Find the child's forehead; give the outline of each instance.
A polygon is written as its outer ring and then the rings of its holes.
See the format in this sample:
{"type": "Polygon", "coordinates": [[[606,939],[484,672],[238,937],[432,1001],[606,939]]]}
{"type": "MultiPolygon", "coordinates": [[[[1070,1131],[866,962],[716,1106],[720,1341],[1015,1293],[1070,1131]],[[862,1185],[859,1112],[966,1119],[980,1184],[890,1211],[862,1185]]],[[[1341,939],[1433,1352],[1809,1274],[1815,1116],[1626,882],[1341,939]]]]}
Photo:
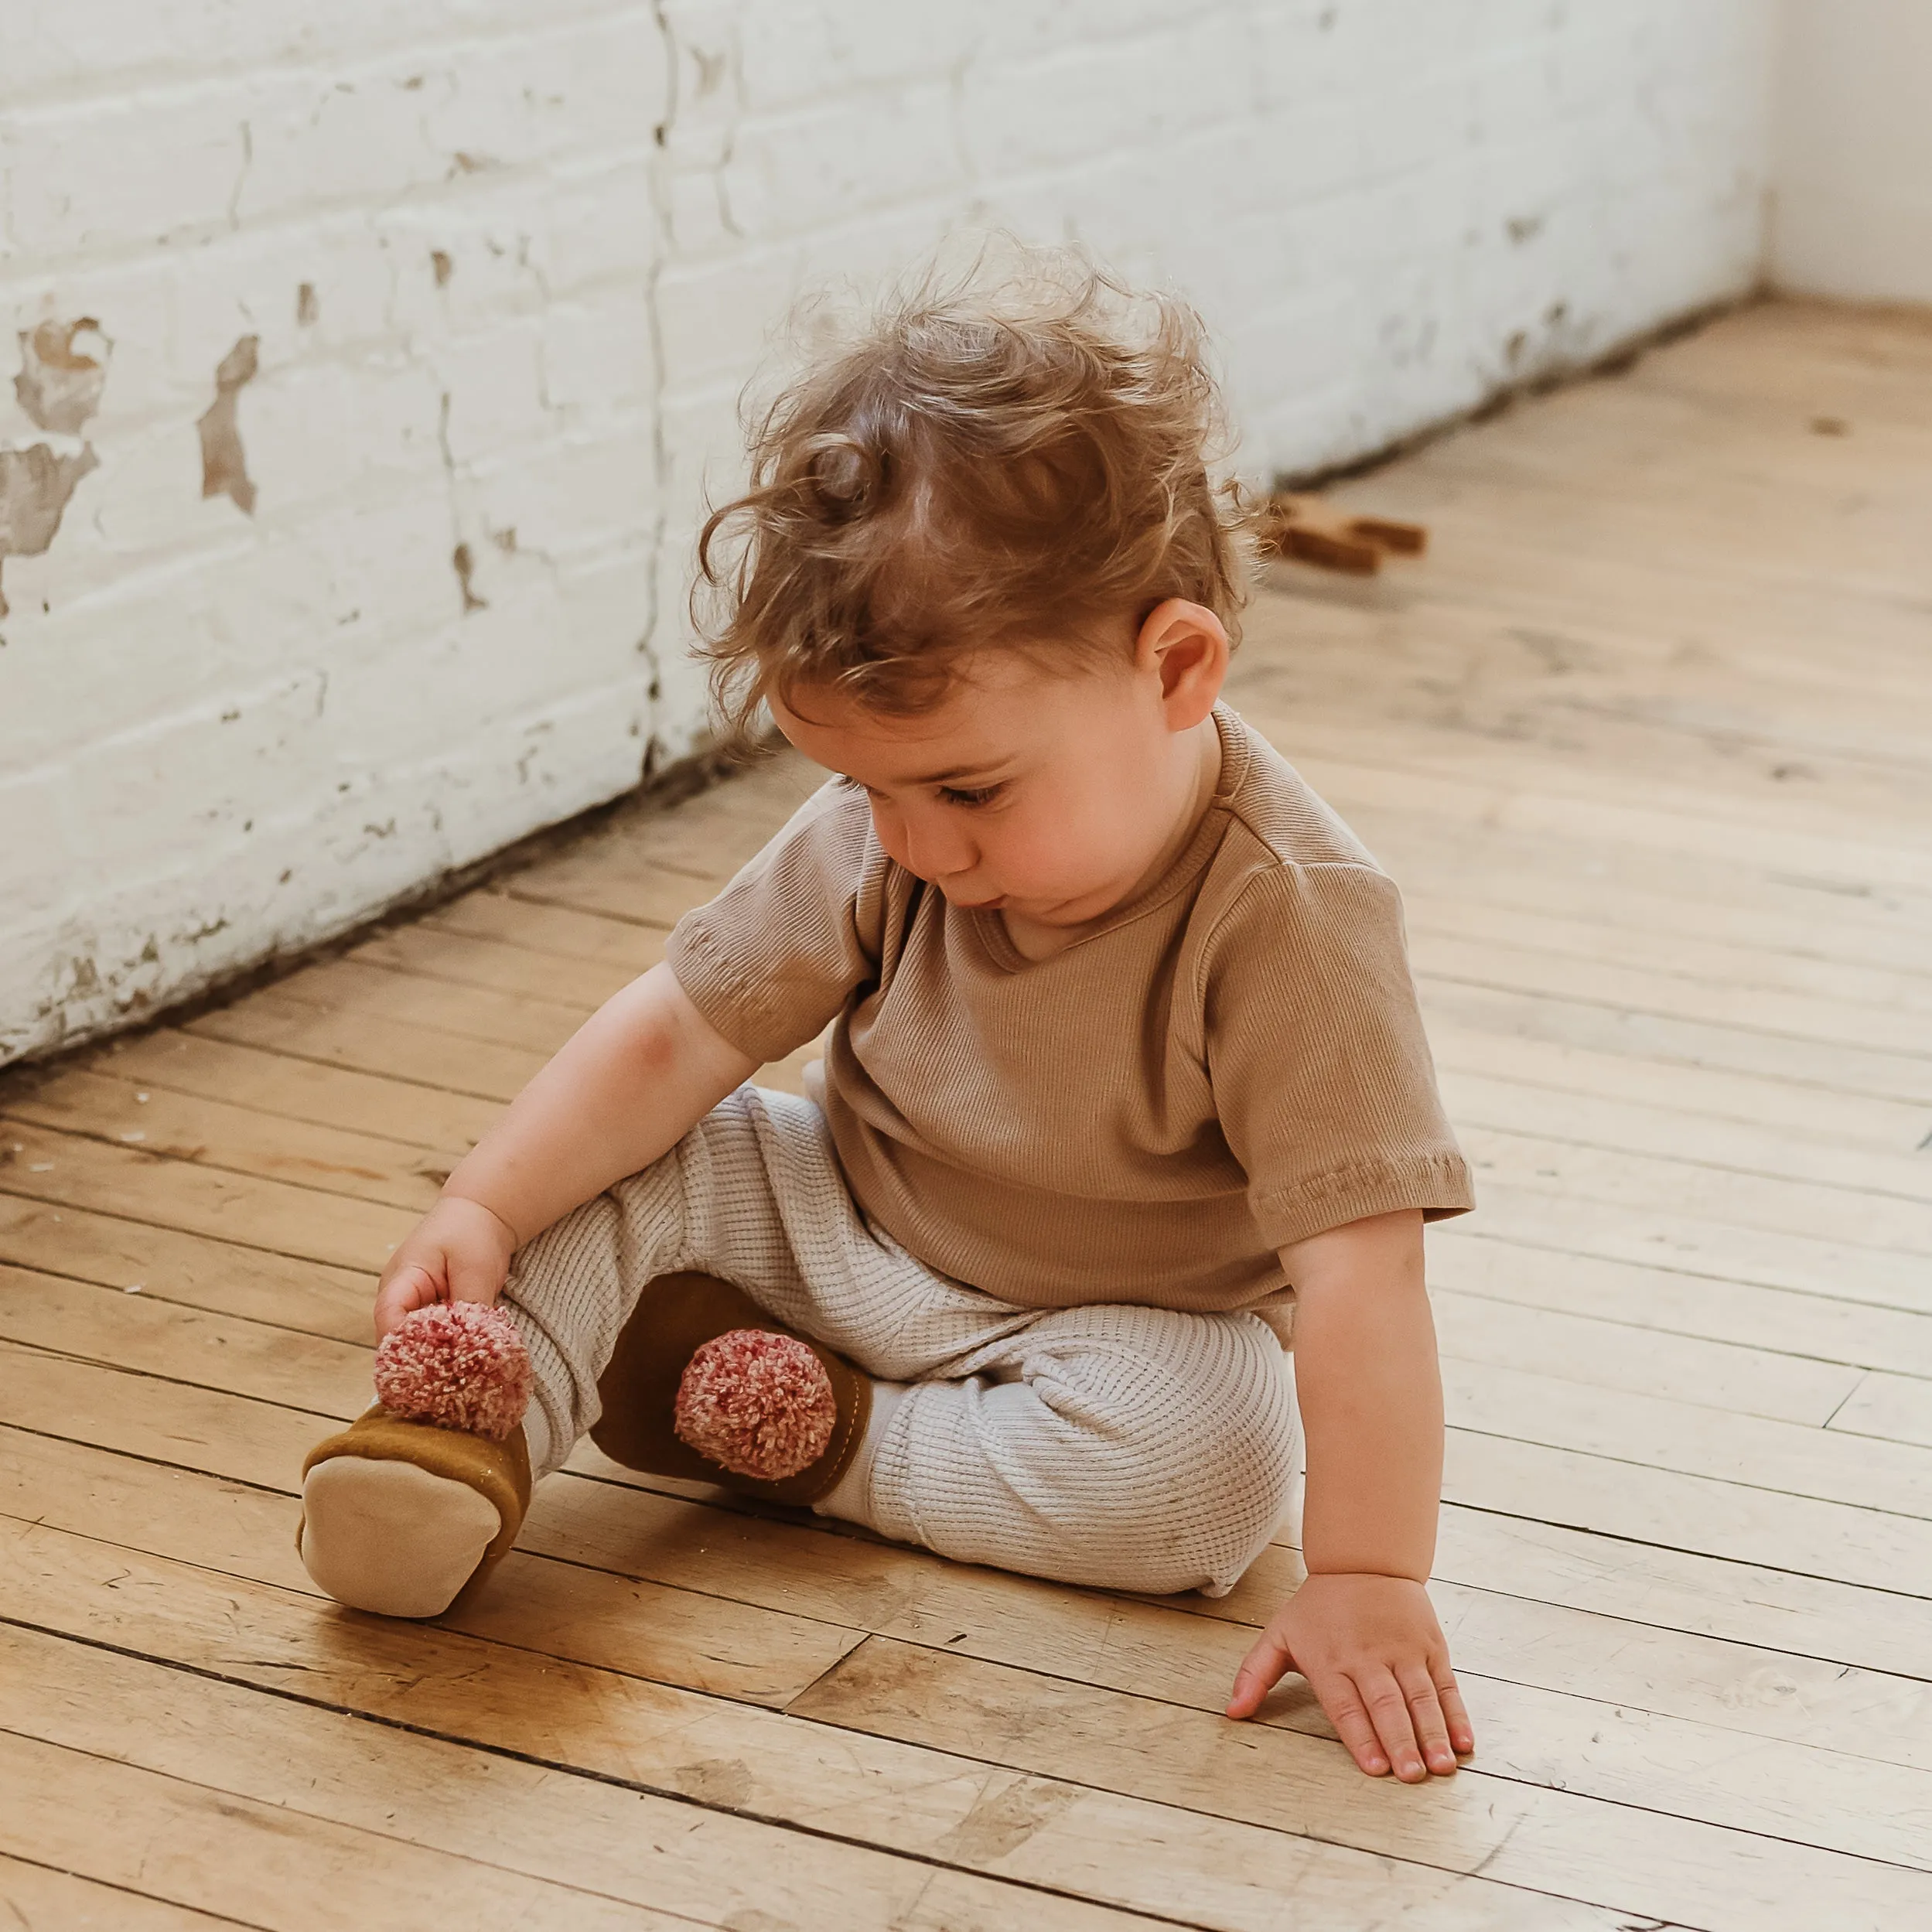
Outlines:
{"type": "Polygon", "coordinates": [[[815,761],[869,784],[966,783],[985,777],[997,769],[1052,756],[1056,746],[1079,736],[1083,718],[1090,717],[1098,678],[1092,671],[1046,672],[1018,654],[1003,654],[953,679],[937,705],[905,715],[874,709],[823,688],[803,688],[771,701],[773,714],[787,739],[815,761]]]}

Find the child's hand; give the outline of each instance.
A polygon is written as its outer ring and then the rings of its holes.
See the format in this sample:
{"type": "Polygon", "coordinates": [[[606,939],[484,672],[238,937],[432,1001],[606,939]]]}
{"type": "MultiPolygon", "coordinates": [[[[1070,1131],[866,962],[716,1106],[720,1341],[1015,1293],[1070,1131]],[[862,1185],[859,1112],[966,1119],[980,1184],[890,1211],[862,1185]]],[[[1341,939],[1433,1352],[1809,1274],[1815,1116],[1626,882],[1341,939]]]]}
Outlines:
{"type": "Polygon", "coordinates": [[[480,1203],[460,1196],[445,1195],[393,1253],[378,1285],[374,1325],[379,1341],[417,1309],[439,1301],[468,1300],[493,1304],[502,1289],[517,1244],[514,1232],[500,1217],[480,1203]]]}
{"type": "Polygon", "coordinates": [[[1393,1770],[1405,1782],[1451,1773],[1474,1749],[1473,1732],[1450,1667],[1446,1644],[1425,1589],[1408,1579],[1370,1574],[1319,1574],[1307,1579],[1254,1644],[1238,1671],[1226,1715],[1236,1719],[1251,1717],[1274,1683],[1291,1667],[1306,1678],[1361,1770],[1375,1777],[1393,1770]]]}

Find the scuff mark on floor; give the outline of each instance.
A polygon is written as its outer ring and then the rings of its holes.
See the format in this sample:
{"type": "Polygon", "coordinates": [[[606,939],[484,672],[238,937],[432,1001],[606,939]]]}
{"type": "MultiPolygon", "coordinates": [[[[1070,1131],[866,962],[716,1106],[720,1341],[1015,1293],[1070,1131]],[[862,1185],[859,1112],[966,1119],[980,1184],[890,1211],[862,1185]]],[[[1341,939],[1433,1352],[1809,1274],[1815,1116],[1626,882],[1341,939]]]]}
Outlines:
{"type": "Polygon", "coordinates": [[[216,398],[198,422],[203,465],[203,499],[225,494],[245,514],[252,516],[257,499],[257,488],[248,476],[237,420],[238,393],[258,373],[258,336],[251,334],[240,338],[216,370],[216,398]]]}
{"type": "MultiPolygon", "coordinates": [[[[9,555],[38,555],[49,549],[77,486],[100,464],[91,444],[79,440],[80,433],[100,405],[112,346],[94,318],[84,317],[69,322],[48,319],[19,335],[22,364],[13,384],[20,406],[36,426],[70,447],[43,439],[0,450],[0,572],[9,555]]],[[[0,585],[0,617],[9,613],[3,585],[0,585]]]]}

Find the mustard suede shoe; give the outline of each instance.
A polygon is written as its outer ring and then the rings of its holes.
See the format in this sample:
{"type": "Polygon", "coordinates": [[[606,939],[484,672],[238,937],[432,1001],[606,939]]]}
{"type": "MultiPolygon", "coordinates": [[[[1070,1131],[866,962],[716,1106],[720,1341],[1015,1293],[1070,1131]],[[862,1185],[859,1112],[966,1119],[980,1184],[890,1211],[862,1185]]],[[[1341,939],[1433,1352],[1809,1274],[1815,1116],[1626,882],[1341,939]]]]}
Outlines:
{"type": "Polygon", "coordinates": [[[528,1359],[507,1315],[477,1302],[436,1304],[413,1312],[378,1348],[375,1373],[379,1404],[312,1450],[303,1463],[302,1510],[295,1545],[310,1576],[329,1595],[350,1607],[402,1618],[436,1617],[488,1572],[513,1545],[528,1507],[532,1480],[521,1418],[528,1398],[528,1359]]]}
{"type": "Polygon", "coordinates": [[[871,1381],[841,1355],[772,1321],[739,1288],[708,1275],[688,1272],[660,1276],[647,1285],[598,1385],[602,1412],[589,1435],[612,1460],[642,1472],[723,1485],[739,1493],[790,1505],[808,1506],[829,1493],[847,1470],[864,1439],[871,1405],[871,1381]]]}

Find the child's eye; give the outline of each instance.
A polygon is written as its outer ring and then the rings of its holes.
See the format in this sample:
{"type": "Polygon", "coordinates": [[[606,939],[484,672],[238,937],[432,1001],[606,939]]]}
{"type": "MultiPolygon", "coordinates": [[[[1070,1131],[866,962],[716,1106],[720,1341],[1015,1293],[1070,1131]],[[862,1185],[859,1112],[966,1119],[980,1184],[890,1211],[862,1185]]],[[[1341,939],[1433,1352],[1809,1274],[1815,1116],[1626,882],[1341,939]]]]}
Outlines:
{"type": "Polygon", "coordinates": [[[1007,788],[1003,783],[985,787],[967,789],[948,786],[939,787],[939,796],[944,803],[968,807],[983,806],[991,803],[1007,788]]]}

